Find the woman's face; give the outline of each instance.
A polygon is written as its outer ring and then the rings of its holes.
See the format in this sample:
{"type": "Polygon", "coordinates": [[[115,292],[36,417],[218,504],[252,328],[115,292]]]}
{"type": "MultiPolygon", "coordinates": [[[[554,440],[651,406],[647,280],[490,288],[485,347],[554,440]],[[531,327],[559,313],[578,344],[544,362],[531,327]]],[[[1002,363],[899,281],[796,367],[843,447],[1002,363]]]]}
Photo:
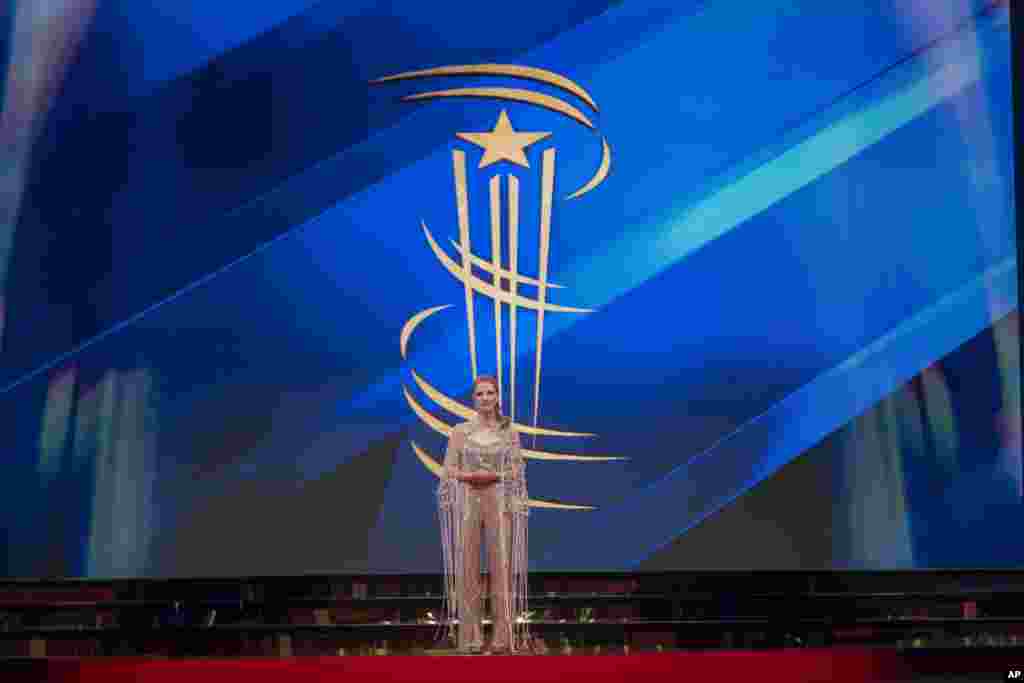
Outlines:
{"type": "Polygon", "coordinates": [[[475,388],[473,397],[476,410],[481,413],[490,414],[494,412],[497,406],[498,398],[496,387],[490,381],[484,381],[477,384],[475,388]]]}

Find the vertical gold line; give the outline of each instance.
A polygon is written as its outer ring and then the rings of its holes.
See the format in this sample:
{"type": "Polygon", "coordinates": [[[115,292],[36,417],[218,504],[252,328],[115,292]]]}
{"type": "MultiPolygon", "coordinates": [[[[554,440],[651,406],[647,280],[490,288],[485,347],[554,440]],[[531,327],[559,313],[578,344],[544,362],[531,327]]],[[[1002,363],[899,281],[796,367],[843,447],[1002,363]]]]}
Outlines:
{"type": "Polygon", "coordinates": [[[542,172],[542,190],[540,224],[539,267],[537,300],[539,304],[537,314],[533,416],[533,426],[536,427],[538,422],[544,313],[548,272],[549,247],[554,179],[555,147],[543,151],[542,172]]]}
{"type": "Polygon", "coordinates": [[[475,346],[475,322],[473,292],[471,285],[472,273],[472,266],[470,242],[468,195],[465,160],[465,153],[459,150],[453,150],[453,161],[457,207],[464,280],[470,355],[472,375],[474,382],[478,374],[475,346]]]}
{"type": "MultiPolygon", "coordinates": [[[[501,174],[495,174],[490,180],[490,201],[492,261],[494,268],[493,283],[496,289],[500,290],[502,285],[499,273],[501,266],[501,235],[500,231],[501,219],[500,189],[501,185],[501,174]]],[[[502,405],[502,389],[503,385],[502,376],[502,313],[500,300],[495,297],[494,302],[495,328],[496,374],[498,385],[498,393],[499,405],[502,405]]]]}
{"type": "MultiPolygon", "coordinates": [[[[519,214],[519,189],[518,178],[508,173],[509,243],[509,280],[510,292],[513,297],[517,296],[518,278],[518,236],[519,214]]],[[[510,406],[509,413],[510,417],[514,422],[515,416],[517,343],[517,310],[518,306],[514,303],[510,303],[510,406]]]]}

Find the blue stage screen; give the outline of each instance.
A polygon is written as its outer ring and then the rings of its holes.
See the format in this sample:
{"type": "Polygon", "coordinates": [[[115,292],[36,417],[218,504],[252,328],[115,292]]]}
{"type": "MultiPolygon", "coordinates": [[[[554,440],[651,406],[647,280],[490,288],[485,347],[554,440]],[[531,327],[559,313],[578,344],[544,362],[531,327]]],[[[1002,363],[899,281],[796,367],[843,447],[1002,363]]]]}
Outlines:
{"type": "Polygon", "coordinates": [[[447,430],[466,416],[473,373],[500,374],[503,405],[521,432],[531,499],[529,564],[533,571],[1019,567],[1024,555],[1012,539],[1022,520],[1018,307],[1009,10],[1006,3],[959,0],[891,2],[600,2],[436,7],[432,4],[275,2],[208,11],[197,3],[99,4],[67,0],[58,45],[41,57],[27,10],[10,18],[3,117],[17,157],[8,178],[0,413],[7,446],[2,491],[7,575],[100,577],[435,572],[441,567],[435,488],[447,430]]]}

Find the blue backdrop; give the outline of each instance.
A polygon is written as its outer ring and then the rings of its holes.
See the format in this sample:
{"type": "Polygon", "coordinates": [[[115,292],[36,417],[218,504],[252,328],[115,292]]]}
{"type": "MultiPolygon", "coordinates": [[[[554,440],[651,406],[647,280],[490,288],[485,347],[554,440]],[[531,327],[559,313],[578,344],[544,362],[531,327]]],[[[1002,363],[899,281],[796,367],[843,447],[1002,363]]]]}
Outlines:
{"type": "MultiPolygon", "coordinates": [[[[542,150],[556,149],[548,265],[547,301],[592,312],[544,314],[540,388],[536,388],[537,314],[518,310],[516,421],[542,426],[592,437],[523,436],[532,498],[530,568],[568,570],[694,566],[687,535],[786,474],[786,464],[813,456],[827,465],[826,500],[796,524],[786,512],[803,501],[778,495],[778,527],[803,554],[716,560],[714,545],[701,545],[699,565],[847,567],[1012,566],[1024,562],[1024,550],[1003,541],[1021,522],[1020,420],[1009,13],[1001,2],[763,2],[742,8],[715,1],[490,5],[281,1],[209,10],[199,3],[68,2],[48,19],[64,29],[47,53],[26,12],[13,14],[5,52],[13,65],[38,65],[31,78],[10,70],[4,92],[4,131],[17,154],[8,176],[0,419],[5,437],[2,513],[7,574],[106,576],[435,571],[440,567],[433,475],[411,444],[439,458],[445,438],[415,413],[402,391],[448,425],[460,419],[430,399],[412,373],[463,404],[472,378],[465,290],[433,253],[423,227],[462,269],[452,150],[465,153],[472,251],[490,261],[489,177],[519,179],[519,274],[539,278],[542,150]],[[597,106],[549,84],[500,74],[371,81],[410,70],[468,64],[515,64],[558,73],[583,87],[597,106]],[[483,150],[455,133],[491,131],[504,110],[516,131],[552,133],[526,148],[528,168],[505,161],[479,168],[483,150]],[[405,101],[406,95],[459,87],[512,87],[559,98],[589,116],[593,130],[537,104],[479,96],[405,101]],[[579,198],[567,199],[602,163],[602,138],[610,149],[608,178],[579,198]],[[403,325],[420,310],[451,304],[422,322],[400,352],[403,325]]],[[[476,293],[474,334],[480,372],[497,371],[492,298],[476,293]]],[[[720,534],[723,546],[746,543],[742,524],[720,534]]],[[[468,271],[489,284],[492,276],[479,264],[468,271]]]]}

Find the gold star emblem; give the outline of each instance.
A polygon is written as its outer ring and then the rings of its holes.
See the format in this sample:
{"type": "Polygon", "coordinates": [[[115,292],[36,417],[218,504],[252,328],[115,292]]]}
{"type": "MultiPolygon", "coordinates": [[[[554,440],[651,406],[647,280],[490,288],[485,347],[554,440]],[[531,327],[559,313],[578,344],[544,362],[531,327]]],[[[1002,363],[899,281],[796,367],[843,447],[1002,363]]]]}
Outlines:
{"type": "Polygon", "coordinates": [[[508,161],[529,169],[529,165],[525,152],[526,147],[550,135],[550,132],[517,132],[513,129],[506,111],[502,110],[495,127],[491,132],[479,133],[467,133],[461,132],[455,133],[458,137],[481,147],[485,150],[478,167],[482,168],[499,161],[508,161]]]}

